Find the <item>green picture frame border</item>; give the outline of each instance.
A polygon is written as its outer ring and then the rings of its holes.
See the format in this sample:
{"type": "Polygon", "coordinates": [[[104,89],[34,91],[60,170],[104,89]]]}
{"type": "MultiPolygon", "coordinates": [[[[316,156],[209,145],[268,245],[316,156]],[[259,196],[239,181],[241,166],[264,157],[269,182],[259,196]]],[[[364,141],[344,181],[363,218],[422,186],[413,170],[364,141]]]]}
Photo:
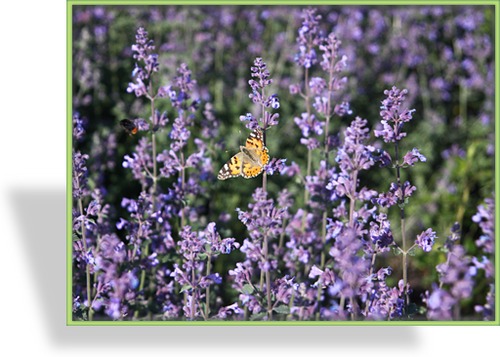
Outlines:
{"type": "MultiPolygon", "coordinates": [[[[320,0],[309,2],[302,0],[270,1],[258,0],[185,0],[181,1],[149,0],[67,0],[66,7],[66,76],[67,94],[66,103],[66,265],[66,326],[73,326],[500,326],[500,286],[498,277],[500,276],[500,248],[499,231],[495,228],[495,320],[491,321],[346,321],[180,321],[73,321],[72,316],[72,211],[73,204],[72,195],[72,150],[73,146],[72,135],[72,52],[73,47],[72,38],[72,30],[73,6],[84,5],[135,5],[139,6],[158,5],[302,5],[312,6],[329,5],[455,5],[493,6],[495,11],[494,47],[495,45],[495,155],[494,159],[495,173],[495,207],[499,208],[500,198],[498,190],[500,180],[499,157],[500,117],[499,113],[500,95],[500,69],[498,62],[500,47],[500,2],[496,0],[477,1],[463,0],[442,0],[438,2],[430,0],[397,1],[369,0],[336,1],[320,0]]],[[[498,227],[499,221],[498,209],[495,209],[495,227],[498,227]]]]}

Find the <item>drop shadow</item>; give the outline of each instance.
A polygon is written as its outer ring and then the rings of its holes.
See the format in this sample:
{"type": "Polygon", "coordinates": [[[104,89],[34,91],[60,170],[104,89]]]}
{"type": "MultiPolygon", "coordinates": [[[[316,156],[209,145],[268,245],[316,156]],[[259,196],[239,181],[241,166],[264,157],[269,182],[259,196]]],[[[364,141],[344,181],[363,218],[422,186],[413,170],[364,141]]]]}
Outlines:
{"type": "Polygon", "coordinates": [[[45,315],[47,339],[55,346],[94,347],[114,349],[118,345],[128,348],[140,347],[142,349],[146,346],[176,348],[236,348],[257,344],[263,348],[308,348],[315,347],[324,348],[336,346],[346,347],[353,346],[369,349],[379,347],[400,349],[420,344],[416,327],[406,326],[218,326],[66,326],[66,193],[64,188],[47,188],[14,188],[9,191],[9,202],[14,209],[26,257],[26,263],[31,272],[31,283],[39,294],[34,307],[43,310],[45,315]]]}

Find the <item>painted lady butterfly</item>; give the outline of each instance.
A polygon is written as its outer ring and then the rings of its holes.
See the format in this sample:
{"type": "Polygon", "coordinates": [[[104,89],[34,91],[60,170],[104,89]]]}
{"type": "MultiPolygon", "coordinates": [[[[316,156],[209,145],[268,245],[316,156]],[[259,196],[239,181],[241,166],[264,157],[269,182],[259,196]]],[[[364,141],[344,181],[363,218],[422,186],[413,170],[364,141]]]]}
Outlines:
{"type": "Polygon", "coordinates": [[[268,149],[264,145],[263,133],[261,129],[257,127],[249,136],[246,141],[246,146],[240,146],[240,152],[235,155],[228,161],[224,165],[220,170],[217,177],[220,180],[241,176],[248,179],[258,176],[262,172],[264,167],[269,161],[268,149]]]}

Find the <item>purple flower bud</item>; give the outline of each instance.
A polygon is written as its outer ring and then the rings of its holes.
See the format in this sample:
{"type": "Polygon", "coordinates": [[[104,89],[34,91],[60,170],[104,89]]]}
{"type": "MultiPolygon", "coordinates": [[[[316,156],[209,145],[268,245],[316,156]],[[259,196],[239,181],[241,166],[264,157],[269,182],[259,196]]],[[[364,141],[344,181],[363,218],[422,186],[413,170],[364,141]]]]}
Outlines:
{"type": "Polygon", "coordinates": [[[268,175],[272,175],[276,173],[276,172],[281,174],[282,171],[285,167],[286,159],[282,159],[274,158],[266,165],[265,170],[268,175]]]}
{"type": "Polygon", "coordinates": [[[413,150],[407,153],[403,158],[403,165],[407,165],[412,166],[418,161],[424,162],[426,161],[426,157],[420,153],[418,149],[417,148],[413,148],[413,150]]]}
{"type": "Polygon", "coordinates": [[[406,98],[407,91],[406,89],[400,90],[393,86],[391,90],[385,90],[384,94],[388,97],[382,101],[381,111],[380,112],[382,129],[373,130],[376,137],[382,137],[386,143],[399,141],[406,136],[406,133],[402,131],[403,124],[411,120],[414,109],[410,110],[402,108],[402,104],[406,98]]]}
{"type": "Polygon", "coordinates": [[[421,247],[424,252],[430,252],[434,243],[434,241],[436,238],[436,233],[430,228],[418,235],[416,240],[415,243],[420,247],[421,247]]]}
{"type": "Polygon", "coordinates": [[[289,86],[289,90],[290,94],[295,95],[299,93],[300,93],[300,85],[296,84],[292,84],[289,86]]]}
{"type": "Polygon", "coordinates": [[[89,205],[87,209],[87,215],[90,216],[97,216],[99,212],[101,209],[101,205],[96,200],[92,200],[89,204],[89,205]]]}

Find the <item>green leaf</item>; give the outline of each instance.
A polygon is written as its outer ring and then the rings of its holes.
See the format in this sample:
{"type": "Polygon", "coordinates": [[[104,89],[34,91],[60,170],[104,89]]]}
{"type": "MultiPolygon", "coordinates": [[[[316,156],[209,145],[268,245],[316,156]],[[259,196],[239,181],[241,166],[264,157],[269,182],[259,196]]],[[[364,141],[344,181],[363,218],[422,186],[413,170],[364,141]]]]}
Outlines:
{"type": "Polygon", "coordinates": [[[207,254],[205,253],[198,253],[197,258],[199,260],[206,260],[207,258],[207,254]]]}
{"type": "Polygon", "coordinates": [[[266,312],[262,312],[251,316],[250,319],[250,320],[254,321],[256,320],[260,320],[266,316],[266,312]]]}
{"type": "Polygon", "coordinates": [[[401,254],[402,253],[400,249],[398,248],[400,247],[394,246],[393,245],[392,250],[393,254],[396,255],[396,256],[401,254]]]}
{"type": "Polygon", "coordinates": [[[255,289],[254,289],[252,285],[248,284],[245,284],[242,289],[242,291],[244,294],[248,294],[248,295],[253,293],[255,289]]]}
{"type": "Polygon", "coordinates": [[[192,289],[192,286],[189,284],[184,284],[181,288],[180,292],[183,293],[181,292],[187,291],[192,289]]]}
{"type": "Polygon", "coordinates": [[[283,305],[279,305],[274,308],[273,307],[273,312],[274,311],[279,314],[288,314],[290,313],[290,309],[288,305],[287,305],[281,304],[283,305]]]}
{"type": "Polygon", "coordinates": [[[410,317],[420,311],[419,310],[418,306],[414,303],[410,303],[407,307],[407,313],[410,317]]]}

